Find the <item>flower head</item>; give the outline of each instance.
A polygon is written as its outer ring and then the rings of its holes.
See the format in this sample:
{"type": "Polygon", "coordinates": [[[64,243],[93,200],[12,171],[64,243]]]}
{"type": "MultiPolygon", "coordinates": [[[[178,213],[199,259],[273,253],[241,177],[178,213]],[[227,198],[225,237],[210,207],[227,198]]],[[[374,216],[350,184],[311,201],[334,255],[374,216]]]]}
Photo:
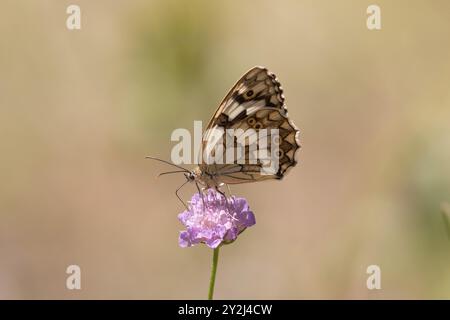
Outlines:
{"type": "Polygon", "coordinates": [[[206,193],[202,195],[198,193],[194,194],[190,202],[189,210],[184,211],[178,215],[178,219],[187,229],[180,232],[179,239],[179,245],[182,247],[188,247],[200,243],[204,243],[211,248],[216,248],[223,243],[230,243],[234,241],[242,231],[256,223],[254,214],[249,208],[247,201],[243,198],[232,197],[228,199],[220,193],[213,189],[208,189],[206,193]]]}

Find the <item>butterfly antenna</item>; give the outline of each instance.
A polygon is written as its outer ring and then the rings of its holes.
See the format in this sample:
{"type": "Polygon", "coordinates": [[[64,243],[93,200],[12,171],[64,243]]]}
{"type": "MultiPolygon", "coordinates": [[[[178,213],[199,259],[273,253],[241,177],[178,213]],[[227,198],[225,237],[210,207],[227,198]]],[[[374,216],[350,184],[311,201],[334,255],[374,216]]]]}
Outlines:
{"type": "Polygon", "coordinates": [[[154,157],[148,156],[144,157],[147,159],[149,159],[162,162],[169,165],[176,167],[182,170],[184,171],[182,172],[189,172],[189,170],[187,170],[187,169],[180,166],[174,164],[168,161],[154,157]]]}
{"type": "Polygon", "coordinates": [[[163,175],[171,174],[176,173],[184,173],[187,171],[183,170],[175,170],[177,171],[172,171],[160,173],[157,177],[159,177],[163,175]]]}

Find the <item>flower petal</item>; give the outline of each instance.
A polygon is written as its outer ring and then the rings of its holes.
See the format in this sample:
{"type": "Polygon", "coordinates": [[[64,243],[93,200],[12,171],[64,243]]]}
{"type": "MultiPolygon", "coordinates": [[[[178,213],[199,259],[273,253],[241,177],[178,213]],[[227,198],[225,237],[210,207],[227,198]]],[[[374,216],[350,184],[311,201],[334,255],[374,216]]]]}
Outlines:
{"type": "Polygon", "coordinates": [[[222,242],[230,243],[234,241],[242,231],[256,223],[254,214],[249,208],[247,201],[243,198],[239,198],[233,197],[228,199],[214,189],[210,188],[202,195],[198,193],[194,194],[189,203],[189,209],[179,214],[178,217],[179,221],[185,226],[186,230],[181,232],[179,236],[179,245],[182,247],[188,247],[199,243],[203,243],[212,248],[217,248],[222,242]]]}

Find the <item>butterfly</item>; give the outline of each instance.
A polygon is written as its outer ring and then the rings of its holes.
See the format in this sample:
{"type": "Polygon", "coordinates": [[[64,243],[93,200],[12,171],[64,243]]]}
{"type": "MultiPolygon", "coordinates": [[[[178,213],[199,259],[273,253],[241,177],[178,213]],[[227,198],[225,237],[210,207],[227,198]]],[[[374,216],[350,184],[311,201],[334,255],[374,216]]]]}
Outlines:
{"type": "MultiPolygon", "coordinates": [[[[250,161],[251,153],[249,149],[248,142],[244,140],[243,152],[240,157],[229,163],[207,163],[203,162],[190,171],[182,167],[157,158],[147,157],[152,159],[161,161],[175,166],[182,170],[163,173],[184,172],[187,180],[176,192],[177,197],[182,201],[177,192],[188,182],[195,182],[200,193],[200,184],[204,189],[213,188],[222,193],[219,189],[220,186],[255,182],[271,179],[281,179],[287,174],[288,170],[296,165],[296,152],[300,148],[299,137],[299,130],[289,118],[281,85],[275,75],[264,67],[256,66],[251,69],[240,78],[225,97],[210,120],[203,134],[202,141],[202,150],[208,150],[214,142],[212,132],[241,129],[245,131],[251,129],[258,133],[266,130],[277,129],[278,134],[277,149],[277,157],[278,163],[277,170],[269,174],[263,174],[263,161],[250,161]]],[[[269,141],[268,150],[272,146],[269,141]]]]}

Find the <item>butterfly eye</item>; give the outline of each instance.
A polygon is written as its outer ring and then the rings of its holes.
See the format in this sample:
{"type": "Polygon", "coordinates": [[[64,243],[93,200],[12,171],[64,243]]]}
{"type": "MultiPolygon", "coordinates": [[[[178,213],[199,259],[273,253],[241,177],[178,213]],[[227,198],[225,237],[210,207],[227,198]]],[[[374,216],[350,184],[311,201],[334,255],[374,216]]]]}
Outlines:
{"type": "Polygon", "coordinates": [[[246,94],[247,97],[252,97],[254,93],[254,91],[253,90],[249,90],[246,94]]]}
{"type": "Polygon", "coordinates": [[[257,129],[261,129],[262,128],[262,124],[258,122],[254,124],[254,128],[257,129]]]}
{"type": "Polygon", "coordinates": [[[257,121],[253,118],[249,118],[247,121],[247,123],[251,126],[253,126],[256,122],[257,121]]]}

